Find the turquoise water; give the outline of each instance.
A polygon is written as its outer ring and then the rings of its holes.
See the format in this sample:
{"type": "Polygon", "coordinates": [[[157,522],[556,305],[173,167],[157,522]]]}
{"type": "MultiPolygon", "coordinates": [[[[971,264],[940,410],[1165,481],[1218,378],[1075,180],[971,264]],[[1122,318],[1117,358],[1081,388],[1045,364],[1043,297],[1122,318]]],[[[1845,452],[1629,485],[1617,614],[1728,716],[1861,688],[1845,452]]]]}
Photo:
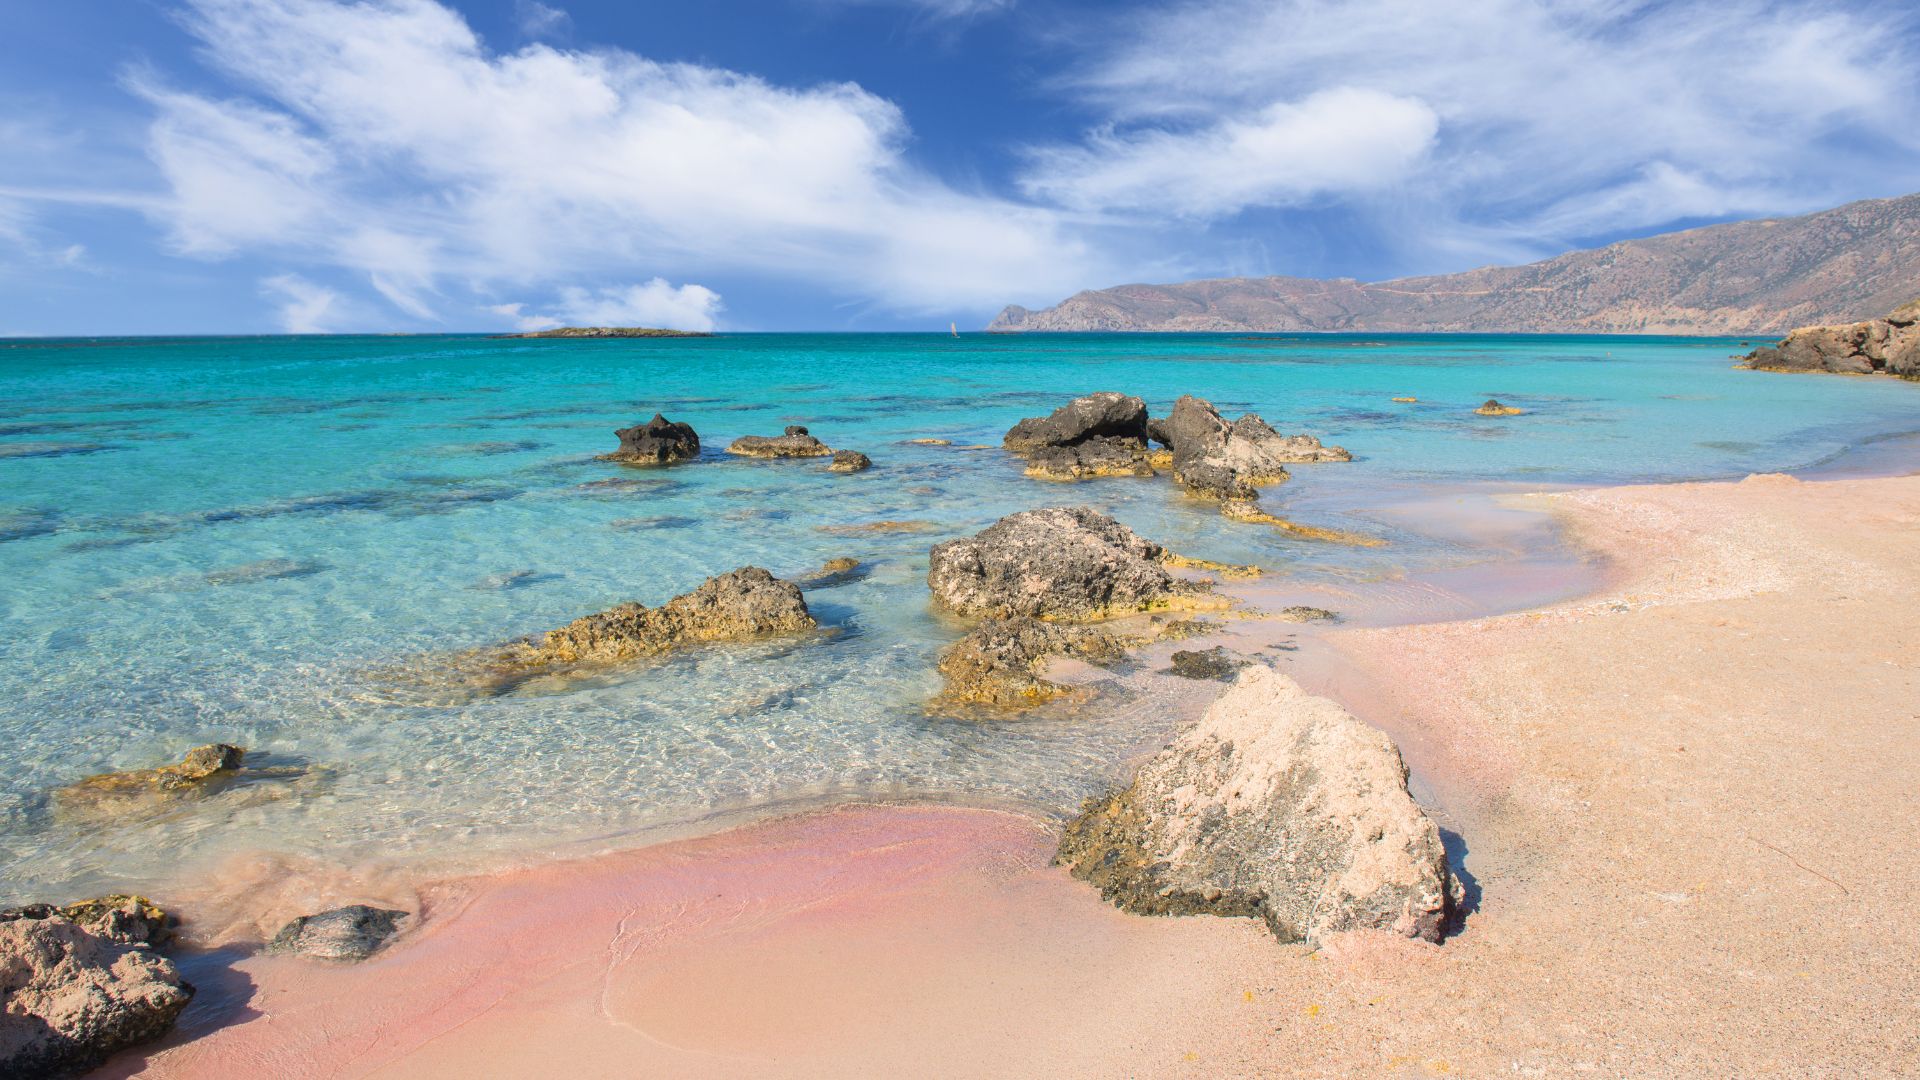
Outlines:
{"type": "Polygon", "coordinates": [[[1189,555],[1260,564],[1302,580],[1360,581],[1490,557],[1378,511],[1413,494],[1506,481],[1553,484],[1681,479],[1810,466],[1874,437],[1920,428],[1920,385],[1734,371],[1735,340],[1510,337],[938,336],[751,335],[645,341],[499,341],[470,337],[192,339],[0,343],[0,739],[0,901],[146,885],[238,851],[270,850],[327,860],[522,849],[693,822],[715,811],[854,792],[1012,800],[1053,809],[1071,805],[1166,726],[1150,699],[1122,703],[1111,716],[1008,721],[926,715],[937,651],[961,631],[926,610],[926,548],[1023,507],[1085,501],[1189,555]],[[1389,538],[1379,550],[1327,546],[1224,520],[1161,481],[1113,479],[1063,487],[1030,479],[1001,451],[906,445],[914,437],[992,444],[1013,421],[1099,388],[1144,395],[1159,412],[1184,391],[1350,448],[1354,464],[1306,467],[1265,499],[1278,512],[1389,538]],[[396,685],[391,669],[432,670],[437,654],[539,631],[630,598],[653,604],[743,563],[794,576],[842,554],[869,561],[865,579],[808,596],[830,633],[805,642],[703,650],[566,687],[467,700],[396,685]],[[79,829],[52,820],[47,789],[102,769],[151,766],[215,739],[245,744],[270,762],[315,767],[319,783],[286,799],[213,799],[158,820],[79,829]],[[597,462],[618,428],[658,411],[696,426],[708,450],[700,462],[652,472],[597,462]],[[792,424],[874,458],[870,473],[832,476],[820,462],[753,462],[720,453],[730,439],[792,424]],[[822,530],[885,519],[929,522],[924,534],[845,535],[822,530]],[[1469,411],[1490,395],[1530,411],[1518,419],[1484,420],[1469,411]]]}

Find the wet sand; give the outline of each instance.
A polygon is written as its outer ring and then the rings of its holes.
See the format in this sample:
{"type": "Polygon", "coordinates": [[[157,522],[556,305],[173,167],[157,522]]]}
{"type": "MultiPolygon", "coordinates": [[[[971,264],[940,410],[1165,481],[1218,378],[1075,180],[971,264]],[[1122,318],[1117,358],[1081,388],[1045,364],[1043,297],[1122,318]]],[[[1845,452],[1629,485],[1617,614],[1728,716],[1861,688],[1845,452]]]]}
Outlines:
{"type": "Polygon", "coordinates": [[[1457,622],[1316,632],[1256,621],[1232,623],[1226,645],[1271,657],[1397,737],[1433,815],[1455,838],[1476,904],[1462,932],[1440,946],[1354,933],[1309,948],[1277,944],[1252,920],[1126,917],[1049,863],[1052,827],[1014,814],[964,809],[853,806],[626,853],[444,884],[422,896],[425,926],[373,962],[334,970],[279,957],[207,955],[189,973],[210,988],[168,1045],[116,1061],[106,1075],[189,1076],[1008,1076],[1908,1076],[1920,1061],[1920,858],[1913,832],[1920,815],[1920,478],[1807,482],[1768,476],[1737,483],[1612,489],[1533,497],[1613,572],[1601,594],[1530,612],[1457,622]]]}

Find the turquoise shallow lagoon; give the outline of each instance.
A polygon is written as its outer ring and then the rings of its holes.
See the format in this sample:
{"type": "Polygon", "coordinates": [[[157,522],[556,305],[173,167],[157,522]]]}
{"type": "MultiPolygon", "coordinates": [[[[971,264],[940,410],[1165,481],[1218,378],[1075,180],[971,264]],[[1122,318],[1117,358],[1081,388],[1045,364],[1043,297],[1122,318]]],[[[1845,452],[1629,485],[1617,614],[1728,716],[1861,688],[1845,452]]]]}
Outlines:
{"type": "Polygon", "coordinates": [[[1363,583],[1500,558],[1391,509],[1442,491],[1719,477],[1814,466],[1884,436],[1920,429],[1920,386],[1890,380],[1757,374],[1732,369],[1737,340],[1540,337],[743,335],[681,340],[525,341],[458,336],[0,342],[0,871],[0,902],[145,885],[239,851],[276,851],[326,861],[526,850],[686,825],[721,812],[855,793],[1015,802],[1054,812],[1073,804],[1166,727],[1150,700],[1128,701],[1111,716],[994,721],[926,715],[938,649],[961,632],[926,609],[926,547],[1027,507],[1084,501],[1189,555],[1265,565],[1277,579],[1363,583]],[[1228,521],[1159,480],[1113,479],[1066,486],[1031,480],[994,444],[1013,421],[1100,388],[1140,394],[1160,413],[1184,391],[1350,448],[1355,463],[1304,468],[1265,499],[1280,514],[1387,537],[1383,549],[1331,547],[1228,521]],[[794,576],[843,554],[869,561],[869,577],[808,596],[830,633],[805,642],[699,651],[557,690],[466,700],[396,692],[387,670],[548,628],[630,598],[653,604],[743,563],[794,576]],[[212,800],[145,823],[79,829],[53,821],[46,791],[94,771],[155,765],[217,739],[326,774],[294,798],[212,800]],[[708,450],[701,461],[662,471],[597,462],[621,427],[659,411],[697,427],[708,450]],[[720,453],[739,434],[774,434],[791,422],[875,460],[869,473],[833,476],[820,461],[762,462],[720,453]],[[850,534],[837,528],[885,519],[929,523],[926,533],[850,534]],[[1471,414],[1490,395],[1529,411],[1500,421],[1471,414]]]}

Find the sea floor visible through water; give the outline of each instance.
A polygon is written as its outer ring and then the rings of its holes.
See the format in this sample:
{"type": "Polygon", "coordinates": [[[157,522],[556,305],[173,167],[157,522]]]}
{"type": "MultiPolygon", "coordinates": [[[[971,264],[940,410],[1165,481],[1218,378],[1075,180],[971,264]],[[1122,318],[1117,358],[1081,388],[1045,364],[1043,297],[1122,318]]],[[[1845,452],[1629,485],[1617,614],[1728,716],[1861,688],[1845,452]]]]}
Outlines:
{"type": "Polygon", "coordinates": [[[388,865],[448,872],[618,847],[843,799],[947,801],[1062,815],[1202,706],[1212,687],[1158,674],[1156,652],[1121,670],[1097,706],[1017,718],[928,713],[938,651],[964,629],[929,610],[924,582],[928,546],[1031,506],[1088,503],[1185,555],[1264,567],[1262,582],[1230,587],[1254,609],[1304,602],[1339,610],[1351,625],[1456,618],[1544,603],[1583,591],[1603,571],[1563,544],[1544,515],[1506,505],[1505,495],[1573,486],[1723,477],[1761,471],[1893,467],[1919,424],[1920,385],[1735,371],[1735,339],[1524,337],[729,335],[645,341],[498,341],[475,337],[187,339],[0,343],[0,746],[0,903],[127,889],[164,894],[248,865],[314,875],[388,865]],[[1384,547],[1349,548],[1226,520],[1161,477],[1057,484],[1027,478],[997,441],[1012,422],[1106,388],[1141,395],[1161,414],[1183,392],[1349,448],[1353,463],[1303,467],[1264,499],[1281,516],[1382,538],[1384,547]],[[826,631],[803,640],[700,650],[574,682],[476,698],[421,687],[451,652],[536,632],[628,599],[654,604],[740,564],[795,576],[843,555],[862,560],[865,575],[807,596],[826,631]],[[262,783],[152,818],[81,825],[57,819],[47,792],[95,771],[157,765],[211,740],[244,744],[264,763],[307,769],[301,786],[262,783]],[[701,460],[660,470],[605,464],[614,431],[660,412],[698,428],[701,460]],[[725,456],[726,442],[795,423],[875,461],[868,473],[831,475],[820,461],[767,462],[725,456]],[[1526,410],[1513,418],[1474,415],[1488,396],[1526,410]]]}

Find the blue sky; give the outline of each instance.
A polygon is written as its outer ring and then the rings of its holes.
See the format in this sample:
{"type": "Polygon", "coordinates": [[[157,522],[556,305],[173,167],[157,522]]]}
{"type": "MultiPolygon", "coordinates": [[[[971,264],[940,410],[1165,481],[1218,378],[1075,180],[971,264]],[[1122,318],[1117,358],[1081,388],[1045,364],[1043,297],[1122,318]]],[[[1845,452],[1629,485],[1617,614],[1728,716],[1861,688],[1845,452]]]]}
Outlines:
{"type": "Polygon", "coordinates": [[[1541,258],[1572,248],[1712,221],[1802,211],[1920,190],[1920,74],[1903,43],[1920,39],[1920,9],[1905,1],[1729,0],[1711,5],[1610,0],[1183,0],[1146,4],[1068,0],[706,0],[700,4],[578,0],[10,0],[0,51],[0,334],[497,330],[568,323],[640,323],[740,330],[978,327],[1006,302],[1042,307],[1084,287],[1245,274],[1386,278],[1541,258]]]}

